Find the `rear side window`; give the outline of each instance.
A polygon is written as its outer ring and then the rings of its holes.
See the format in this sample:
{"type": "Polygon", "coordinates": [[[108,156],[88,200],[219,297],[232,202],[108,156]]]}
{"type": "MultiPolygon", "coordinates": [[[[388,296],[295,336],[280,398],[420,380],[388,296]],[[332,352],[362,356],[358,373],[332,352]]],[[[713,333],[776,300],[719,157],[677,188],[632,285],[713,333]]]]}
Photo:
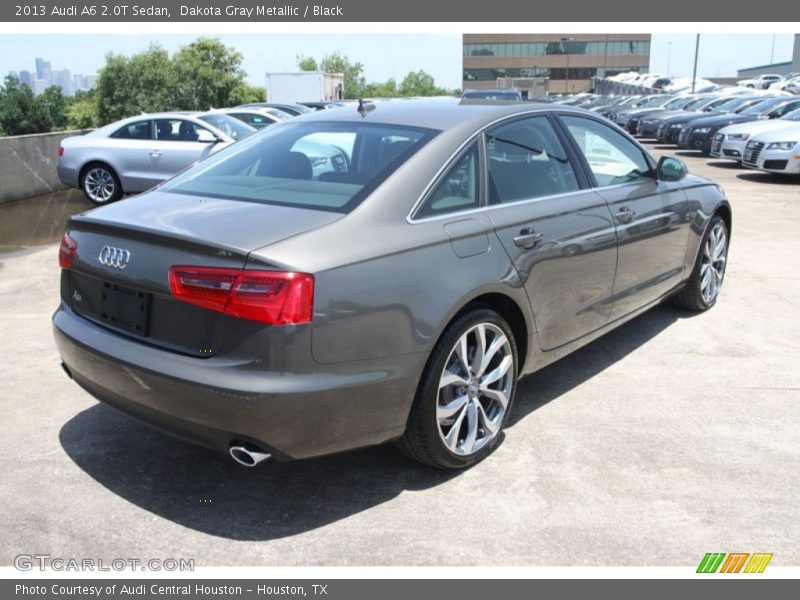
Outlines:
{"type": "Polygon", "coordinates": [[[579,186],[574,170],[560,141],[548,119],[543,116],[518,120],[490,131],[486,135],[489,181],[489,202],[493,204],[514,202],[578,190],[579,186]]]}
{"type": "Polygon", "coordinates": [[[451,213],[479,207],[479,164],[477,146],[474,144],[450,169],[415,215],[415,218],[422,218],[451,213]]]}
{"type": "Polygon", "coordinates": [[[147,120],[130,123],[120,128],[111,135],[112,138],[123,139],[134,139],[147,140],[151,139],[151,122],[147,120]]]}
{"type": "Polygon", "coordinates": [[[580,117],[560,116],[585,158],[599,187],[603,187],[652,179],[651,167],[639,147],[613,128],[593,120],[580,117]]]}
{"type": "Polygon", "coordinates": [[[293,121],[270,127],[257,136],[252,136],[220,151],[172,180],[163,189],[169,192],[343,212],[348,212],[439,132],[428,129],[358,122],[303,122],[293,121]]]}

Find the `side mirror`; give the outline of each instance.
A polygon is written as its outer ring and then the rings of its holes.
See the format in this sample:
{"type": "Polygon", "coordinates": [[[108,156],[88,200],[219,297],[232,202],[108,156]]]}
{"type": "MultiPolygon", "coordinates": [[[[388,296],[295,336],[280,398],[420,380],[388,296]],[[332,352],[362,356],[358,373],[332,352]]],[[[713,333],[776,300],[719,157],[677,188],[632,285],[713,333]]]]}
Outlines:
{"type": "Polygon", "coordinates": [[[219,142],[219,138],[209,131],[201,128],[198,132],[197,141],[201,143],[210,143],[215,144],[219,142]]]}
{"type": "Polygon", "coordinates": [[[682,161],[676,158],[667,156],[662,156],[659,161],[657,168],[657,175],[659,180],[672,182],[682,180],[688,173],[688,168],[682,161]]]}

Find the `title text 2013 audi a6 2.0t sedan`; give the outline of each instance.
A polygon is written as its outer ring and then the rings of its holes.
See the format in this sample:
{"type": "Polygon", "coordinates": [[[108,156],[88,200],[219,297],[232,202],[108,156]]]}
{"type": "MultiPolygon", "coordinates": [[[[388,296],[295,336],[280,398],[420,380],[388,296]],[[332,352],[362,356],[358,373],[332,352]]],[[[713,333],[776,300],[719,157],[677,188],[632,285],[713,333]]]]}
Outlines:
{"type": "Polygon", "coordinates": [[[468,467],[495,448],[512,406],[518,380],[669,297],[688,309],[706,310],[716,302],[724,276],[732,212],[719,186],[688,173],[680,161],[665,156],[658,163],[624,132],[591,112],[565,106],[476,101],[420,100],[323,111],[272,126],[208,158],[150,192],[70,218],[60,249],[61,303],[54,316],[55,338],[68,375],[95,397],[155,427],[229,453],[240,463],[253,466],[269,456],[281,459],[309,457],[392,441],[422,463],[448,468],[468,467]]]}

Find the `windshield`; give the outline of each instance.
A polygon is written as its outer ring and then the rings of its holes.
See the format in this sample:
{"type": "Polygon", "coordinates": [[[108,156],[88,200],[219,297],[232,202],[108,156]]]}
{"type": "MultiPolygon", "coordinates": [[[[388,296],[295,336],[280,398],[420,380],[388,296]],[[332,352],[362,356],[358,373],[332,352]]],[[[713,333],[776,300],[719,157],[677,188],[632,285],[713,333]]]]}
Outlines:
{"type": "Polygon", "coordinates": [[[800,121],[800,108],[799,108],[792,111],[781,117],[782,120],[800,121]]]}
{"type": "Polygon", "coordinates": [[[661,107],[667,105],[673,98],[670,96],[654,96],[654,98],[648,101],[646,106],[651,107],[661,107]]]}
{"type": "Polygon", "coordinates": [[[708,101],[708,97],[702,97],[698,98],[695,98],[682,107],[686,110],[691,110],[698,107],[708,101]]]}
{"type": "Polygon", "coordinates": [[[711,100],[710,100],[705,103],[700,105],[698,109],[707,109],[708,111],[719,112],[721,106],[729,100],[726,98],[716,98],[711,100]]]}
{"type": "Polygon", "coordinates": [[[237,119],[223,113],[207,113],[209,114],[200,115],[199,119],[203,120],[235,140],[243,139],[256,132],[256,129],[237,119]]]}
{"type": "Polygon", "coordinates": [[[741,113],[743,116],[760,116],[769,112],[780,104],[787,100],[780,98],[774,98],[772,99],[765,100],[754,105],[741,113]]]}
{"type": "Polygon", "coordinates": [[[267,113],[279,120],[284,120],[292,118],[292,115],[286,112],[276,108],[264,108],[263,112],[267,113]]]}
{"type": "Polygon", "coordinates": [[[718,112],[732,112],[739,108],[748,104],[752,102],[752,100],[748,98],[744,98],[737,97],[728,100],[722,104],[717,107],[718,112]]]}
{"type": "Polygon", "coordinates": [[[162,189],[167,192],[341,212],[349,212],[374,189],[438,132],[429,129],[351,122],[335,123],[294,121],[264,129],[261,133],[217,153],[168,182],[162,189]]]}

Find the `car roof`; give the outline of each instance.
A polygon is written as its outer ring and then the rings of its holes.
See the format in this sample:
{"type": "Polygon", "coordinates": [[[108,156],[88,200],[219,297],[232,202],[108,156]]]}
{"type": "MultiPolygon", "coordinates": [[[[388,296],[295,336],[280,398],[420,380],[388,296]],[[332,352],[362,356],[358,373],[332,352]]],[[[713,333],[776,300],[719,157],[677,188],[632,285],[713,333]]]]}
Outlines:
{"type": "Polygon", "coordinates": [[[358,105],[349,106],[333,111],[319,111],[299,117],[295,121],[305,121],[370,122],[383,124],[402,125],[438,130],[442,130],[469,123],[478,127],[504,117],[536,111],[571,111],[583,114],[594,114],[587,111],[566,106],[535,102],[514,102],[494,100],[440,98],[432,99],[396,100],[372,103],[364,103],[365,110],[360,111],[358,105]]]}

